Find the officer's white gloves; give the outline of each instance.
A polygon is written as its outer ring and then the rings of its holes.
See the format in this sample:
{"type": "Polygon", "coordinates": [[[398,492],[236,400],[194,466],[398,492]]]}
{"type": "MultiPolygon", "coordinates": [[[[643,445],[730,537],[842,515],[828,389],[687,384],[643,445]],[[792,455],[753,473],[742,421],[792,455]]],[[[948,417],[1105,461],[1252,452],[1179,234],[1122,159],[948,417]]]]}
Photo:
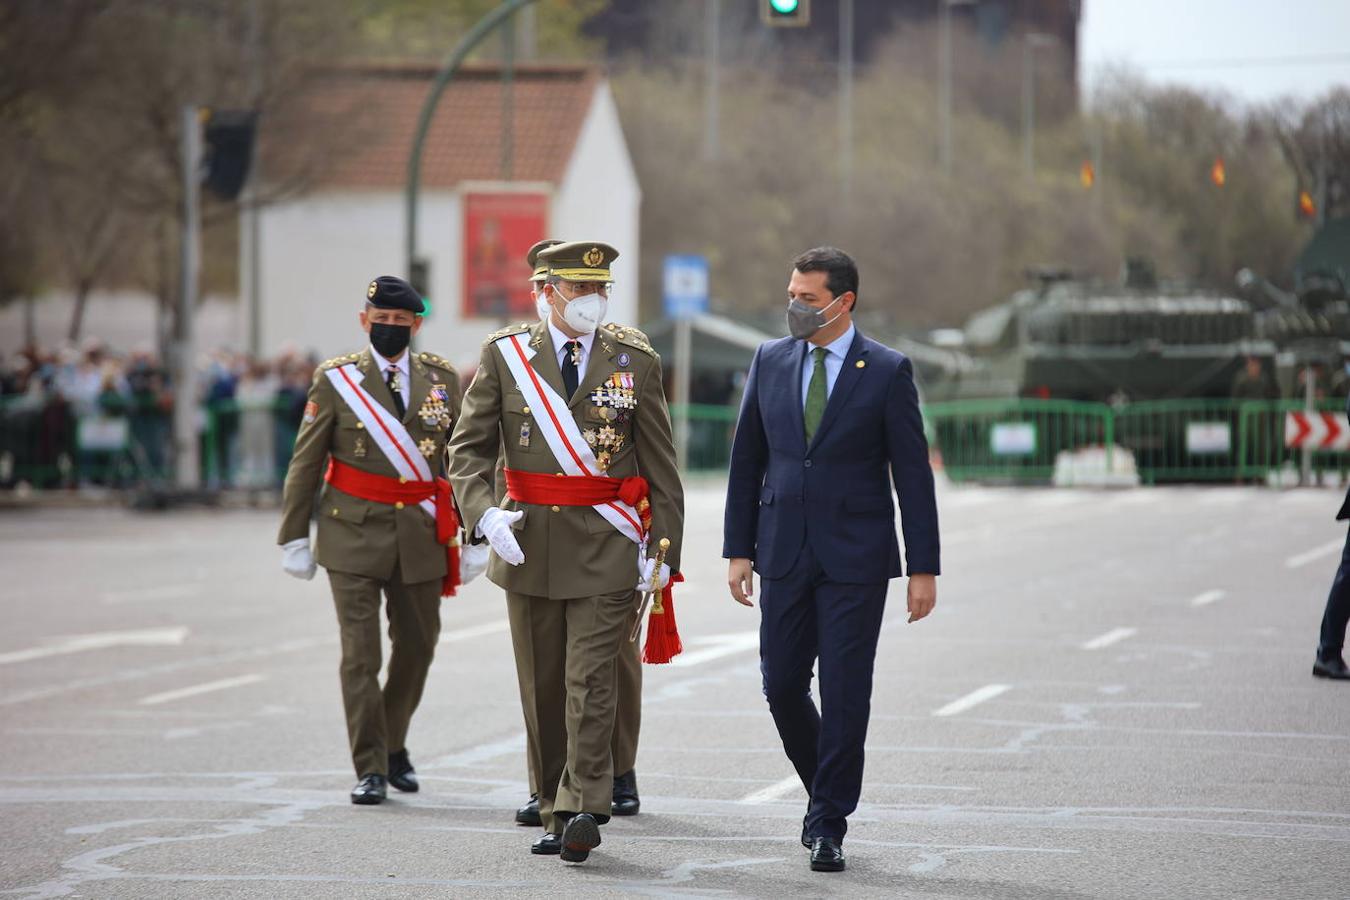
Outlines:
{"type": "Polygon", "coordinates": [[[487,539],[491,547],[503,561],[513,566],[518,566],[524,562],[525,556],[516,539],[511,525],[523,517],[524,511],[508,511],[495,507],[490,507],[482,515],[475,529],[477,534],[487,539]]]}
{"type": "Polygon", "coordinates": [[[310,550],[308,537],[293,540],[282,545],[283,556],[282,567],[287,574],[300,579],[308,581],[314,577],[317,567],[310,550]]]}
{"type": "Polygon", "coordinates": [[[671,574],[669,566],[665,562],[661,564],[657,582],[653,585],[653,577],[656,560],[652,558],[645,559],[640,556],[638,561],[639,579],[636,590],[643,593],[649,592],[653,590],[663,590],[670,581],[671,574]]]}
{"type": "Polygon", "coordinates": [[[467,585],[487,569],[491,551],[490,545],[484,544],[460,544],[460,584],[467,585]]]}

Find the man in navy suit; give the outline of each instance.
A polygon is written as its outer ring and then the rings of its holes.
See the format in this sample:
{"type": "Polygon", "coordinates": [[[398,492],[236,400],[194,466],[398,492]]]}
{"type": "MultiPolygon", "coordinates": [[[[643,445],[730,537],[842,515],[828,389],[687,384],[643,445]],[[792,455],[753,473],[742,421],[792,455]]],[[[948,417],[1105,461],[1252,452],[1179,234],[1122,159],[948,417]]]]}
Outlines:
{"type": "MultiPolygon", "coordinates": [[[[1350,536],[1348,536],[1340,564],[1330,590],[1321,625],[1318,650],[1313,669],[1313,676],[1338,680],[1350,680],[1350,671],[1345,662],[1342,654],[1350,613],[1350,536]]],[[[1338,520],[1350,519],[1350,489],[1337,515],[1338,520]]],[[[1350,420],[1350,398],[1347,398],[1347,419],[1350,420]]]]}
{"type": "Polygon", "coordinates": [[[903,575],[891,496],[892,485],[899,501],[909,572],[907,599],[910,623],[923,618],[935,607],[940,544],[934,486],[910,360],[861,334],[851,320],[857,302],[858,274],[853,259],[838,249],[823,246],[797,257],[788,288],[788,324],[792,337],[763,343],[751,364],[733,445],[725,517],[724,557],[729,558],[729,584],[734,600],[752,607],[753,569],[762,579],[760,642],[763,688],[786,752],[810,797],[801,843],[811,848],[811,869],[836,872],[845,868],[842,841],[860,794],[875,654],[889,580],[903,575]],[[821,705],[818,711],[809,689],[818,658],[821,705]]]}

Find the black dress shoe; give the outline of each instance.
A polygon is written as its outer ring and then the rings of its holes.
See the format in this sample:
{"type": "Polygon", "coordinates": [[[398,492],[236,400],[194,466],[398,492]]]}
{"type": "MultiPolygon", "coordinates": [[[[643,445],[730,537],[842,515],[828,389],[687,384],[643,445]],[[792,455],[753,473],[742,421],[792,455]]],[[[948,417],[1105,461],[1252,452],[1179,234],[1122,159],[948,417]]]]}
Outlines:
{"type": "Polygon", "coordinates": [[[387,780],[385,776],[377,774],[369,774],[362,777],[358,783],[351,791],[351,803],[359,805],[376,805],[380,803],[386,798],[387,790],[387,780]]]}
{"type": "Polygon", "coordinates": [[[1313,676],[1318,677],[1339,680],[1350,680],[1350,669],[1339,655],[1330,659],[1317,658],[1313,668],[1313,676]]]}
{"type": "Polygon", "coordinates": [[[638,814],[640,807],[640,800],[637,788],[634,769],[622,775],[615,776],[614,780],[611,811],[613,816],[632,816],[638,814]]]}
{"type": "Polygon", "coordinates": [[[587,859],[591,850],[600,845],[601,839],[599,826],[594,816],[588,813],[580,813],[569,819],[561,836],[561,860],[571,862],[581,862],[587,859]]]}
{"type": "Polygon", "coordinates": [[[842,843],[838,838],[820,837],[813,840],[810,865],[812,871],[841,871],[845,869],[845,859],[842,849],[842,843]]]}
{"type": "Polygon", "coordinates": [[[517,824],[525,826],[540,827],[542,823],[539,810],[538,794],[532,794],[527,803],[516,811],[514,820],[517,824]]]}
{"type": "Polygon", "coordinates": [[[534,841],[531,847],[531,853],[537,855],[559,855],[562,850],[562,840],[561,835],[547,831],[543,836],[534,841]]]}
{"type": "Polygon", "coordinates": [[[406,749],[389,755],[389,768],[388,781],[390,785],[403,792],[418,792],[420,785],[414,769],[411,763],[406,749]]]}

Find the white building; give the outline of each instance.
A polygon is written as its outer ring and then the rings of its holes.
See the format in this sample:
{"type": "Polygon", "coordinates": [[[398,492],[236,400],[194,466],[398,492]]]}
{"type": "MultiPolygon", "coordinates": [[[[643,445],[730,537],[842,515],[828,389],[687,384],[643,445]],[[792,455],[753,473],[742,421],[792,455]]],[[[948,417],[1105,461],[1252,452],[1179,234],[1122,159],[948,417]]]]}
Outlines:
{"type": "MultiPolygon", "coordinates": [[[[511,258],[484,249],[515,290],[529,278],[523,250],[540,238],[607,241],[619,250],[609,320],[636,324],[640,190],[609,85],[594,67],[524,65],[515,69],[508,105],[499,66],[470,66],[459,72],[444,93],[424,145],[417,235],[418,255],[429,262],[428,297],[433,307],[417,339],[418,348],[442,354],[463,371],[474,368],[485,335],[509,322],[533,320],[534,313],[519,306],[507,315],[499,295],[490,304],[466,295],[466,215],[476,216],[483,203],[526,208],[526,219],[508,221],[502,230],[511,258]],[[509,154],[503,144],[504,109],[512,109],[509,154]]],[[[265,207],[259,218],[260,351],[267,356],[289,341],[329,357],[363,345],[357,320],[369,281],[380,273],[405,276],[405,190],[408,157],[420,110],[435,75],[434,66],[398,64],[346,68],[328,73],[312,88],[312,103],[327,110],[350,109],[350,126],[335,134],[330,163],[302,196],[265,207]]],[[[241,240],[241,334],[248,335],[248,240],[241,240]]],[[[263,180],[270,151],[263,149],[263,180]]]]}

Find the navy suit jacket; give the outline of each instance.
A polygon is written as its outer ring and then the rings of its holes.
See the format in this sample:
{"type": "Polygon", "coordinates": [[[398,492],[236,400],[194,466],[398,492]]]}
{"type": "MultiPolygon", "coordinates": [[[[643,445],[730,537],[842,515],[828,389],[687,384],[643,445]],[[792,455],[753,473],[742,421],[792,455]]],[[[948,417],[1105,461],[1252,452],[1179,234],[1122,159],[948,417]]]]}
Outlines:
{"type": "MultiPolygon", "coordinates": [[[[1347,488],[1347,493],[1342,505],[1337,515],[1337,520],[1343,520],[1350,519],[1350,488],[1347,488]]],[[[1350,422],[1350,395],[1347,398],[1347,421],[1350,422]]]]}
{"type": "Polygon", "coordinates": [[[789,338],[766,342],[757,350],[749,372],[732,448],[725,521],[723,557],[751,559],[762,578],[777,579],[786,575],[807,544],[831,581],[843,583],[879,583],[904,574],[896,535],[892,485],[899,503],[909,572],[939,574],[939,536],[933,478],[910,361],[904,355],[856,332],[811,445],[805,443],[802,380],[808,342],[789,338]]]}

